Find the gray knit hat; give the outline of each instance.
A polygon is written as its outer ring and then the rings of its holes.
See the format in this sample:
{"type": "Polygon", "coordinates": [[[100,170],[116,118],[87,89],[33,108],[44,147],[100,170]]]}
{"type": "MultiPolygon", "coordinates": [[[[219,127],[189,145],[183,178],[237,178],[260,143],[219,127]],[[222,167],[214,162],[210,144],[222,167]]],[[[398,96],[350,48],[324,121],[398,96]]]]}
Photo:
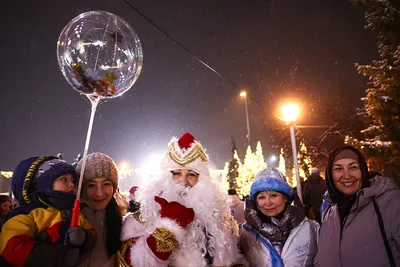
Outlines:
{"type": "MultiPolygon", "coordinates": [[[[118,189],[118,173],[116,165],[112,159],[107,155],[103,153],[99,152],[95,152],[87,155],[86,162],[85,170],[83,178],[83,184],[84,184],[95,178],[104,178],[109,179],[113,183],[114,189],[118,189]]],[[[77,165],[77,172],[80,173],[82,166],[82,158],[77,165]]]]}

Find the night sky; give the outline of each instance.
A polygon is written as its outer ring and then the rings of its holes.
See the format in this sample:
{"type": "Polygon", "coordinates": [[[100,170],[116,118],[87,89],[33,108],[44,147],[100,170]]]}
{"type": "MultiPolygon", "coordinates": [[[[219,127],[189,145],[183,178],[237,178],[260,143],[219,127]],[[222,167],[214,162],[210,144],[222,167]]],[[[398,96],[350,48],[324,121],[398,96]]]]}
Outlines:
{"type": "MultiPolygon", "coordinates": [[[[138,80],[130,90],[120,97],[98,105],[89,152],[99,151],[109,154],[118,163],[126,159],[135,167],[141,166],[149,154],[164,152],[171,137],[190,131],[202,142],[210,156],[211,164],[219,168],[230,159],[231,134],[236,140],[239,152],[243,154],[247,141],[244,101],[239,95],[239,90],[201,64],[132,9],[122,0],[73,0],[65,1],[41,0],[37,1],[8,1],[2,4],[0,20],[2,26],[1,51],[2,89],[4,93],[0,99],[0,170],[12,170],[19,161],[30,156],[64,153],[66,161],[71,161],[83,150],[90,113],[90,103],[70,87],[59,70],[56,54],[56,43],[60,32],[71,19],[83,12],[91,10],[104,10],[118,15],[128,21],[139,36],[143,47],[144,61],[142,72],[138,80]]],[[[366,30],[362,11],[354,7],[346,0],[254,0],[250,1],[218,0],[147,0],[131,1],[137,8],[196,55],[238,86],[247,89],[250,95],[264,106],[266,110],[252,100],[249,104],[249,111],[252,143],[267,141],[264,122],[272,112],[278,113],[279,105],[287,99],[295,100],[302,104],[301,124],[315,125],[324,124],[327,115],[318,112],[322,106],[350,115],[361,103],[360,98],[365,94],[366,80],[357,73],[354,62],[369,63],[376,57],[376,40],[372,32],[366,30]]]]}

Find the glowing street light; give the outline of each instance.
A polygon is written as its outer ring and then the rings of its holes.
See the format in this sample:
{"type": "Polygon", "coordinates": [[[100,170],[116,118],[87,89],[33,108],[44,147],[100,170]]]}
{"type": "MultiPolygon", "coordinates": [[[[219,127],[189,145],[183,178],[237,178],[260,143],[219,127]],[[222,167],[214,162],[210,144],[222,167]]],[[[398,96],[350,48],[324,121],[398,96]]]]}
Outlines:
{"type": "Polygon", "coordinates": [[[287,104],[282,107],[282,112],[284,117],[287,124],[294,123],[296,122],[299,112],[299,106],[296,104],[287,104]]]}
{"type": "Polygon", "coordinates": [[[129,163],[126,161],[122,161],[120,165],[120,168],[119,169],[123,170],[127,170],[129,166],[129,163]]]}
{"type": "Polygon", "coordinates": [[[247,95],[246,91],[242,91],[240,94],[241,97],[244,97],[245,101],[246,120],[247,122],[247,134],[246,138],[247,136],[249,147],[250,145],[250,132],[249,119],[248,114],[247,99],[247,95]]]}
{"type": "Polygon", "coordinates": [[[301,183],[300,179],[298,163],[297,152],[296,142],[295,138],[294,127],[296,121],[299,113],[299,108],[297,104],[287,104],[282,107],[282,112],[286,122],[289,126],[290,130],[291,141],[293,157],[297,184],[297,193],[301,201],[303,200],[302,195],[301,183]]]}

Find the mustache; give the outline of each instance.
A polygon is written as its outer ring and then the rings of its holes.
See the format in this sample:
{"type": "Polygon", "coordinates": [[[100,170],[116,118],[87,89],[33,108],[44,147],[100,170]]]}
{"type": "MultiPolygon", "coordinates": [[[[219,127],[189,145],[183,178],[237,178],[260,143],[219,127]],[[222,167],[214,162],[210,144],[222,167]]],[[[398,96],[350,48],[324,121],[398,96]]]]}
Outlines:
{"type": "Polygon", "coordinates": [[[170,188],[164,191],[161,191],[159,195],[161,196],[166,195],[166,196],[172,193],[182,198],[185,198],[189,196],[190,192],[190,188],[187,187],[180,183],[176,183],[171,185],[170,184],[170,188]]]}

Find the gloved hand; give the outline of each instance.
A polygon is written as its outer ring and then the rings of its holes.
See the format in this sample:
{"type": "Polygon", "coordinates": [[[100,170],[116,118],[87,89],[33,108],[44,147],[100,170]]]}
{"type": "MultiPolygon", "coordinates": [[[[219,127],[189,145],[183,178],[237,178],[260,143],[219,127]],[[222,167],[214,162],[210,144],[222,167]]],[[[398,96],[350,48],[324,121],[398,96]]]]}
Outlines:
{"type": "Polygon", "coordinates": [[[71,267],[76,266],[78,265],[80,253],[79,248],[71,248],[66,251],[64,258],[64,266],[67,267],[71,267]]]}
{"type": "Polygon", "coordinates": [[[48,242],[49,235],[48,234],[46,231],[43,231],[39,233],[34,236],[34,239],[39,242],[48,242]]]}
{"type": "Polygon", "coordinates": [[[194,217],[195,214],[193,209],[191,208],[187,208],[183,205],[175,201],[169,202],[163,198],[156,196],[155,197],[155,201],[160,204],[161,208],[161,218],[168,218],[178,223],[181,227],[185,228],[193,221],[194,217]]]}
{"type": "Polygon", "coordinates": [[[169,202],[163,198],[155,196],[155,201],[160,204],[161,208],[161,218],[167,218],[174,221],[180,226],[173,226],[165,227],[166,225],[160,227],[155,230],[146,240],[147,244],[150,249],[158,259],[162,261],[166,261],[174,250],[178,247],[179,243],[177,238],[177,234],[181,237],[184,235],[183,232],[186,227],[193,221],[194,217],[194,210],[191,208],[187,208],[181,204],[175,201],[169,202]]]}
{"type": "Polygon", "coordinates": [[[137,212],[140,208],[140,203],[134,200],[130,200],[132,201],[129,201],[129,212],[133,213],[137,212]]]}
{"type": "Polygon", "coordinates": [[[77,227],[72,227],[68,229],[68,244],[77,247],[81,247],[85,244],[87,237],[86,229],[85,231],[83,228],[76,226],[77,227]]]}

